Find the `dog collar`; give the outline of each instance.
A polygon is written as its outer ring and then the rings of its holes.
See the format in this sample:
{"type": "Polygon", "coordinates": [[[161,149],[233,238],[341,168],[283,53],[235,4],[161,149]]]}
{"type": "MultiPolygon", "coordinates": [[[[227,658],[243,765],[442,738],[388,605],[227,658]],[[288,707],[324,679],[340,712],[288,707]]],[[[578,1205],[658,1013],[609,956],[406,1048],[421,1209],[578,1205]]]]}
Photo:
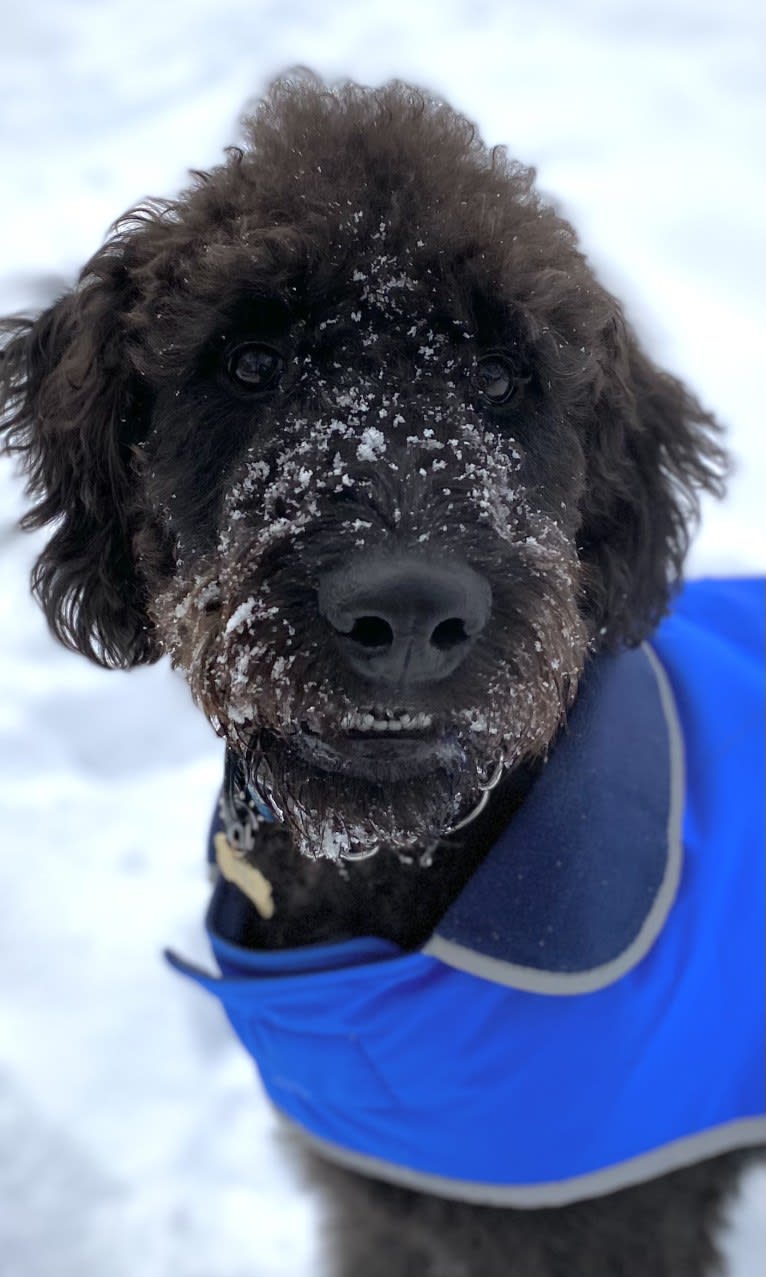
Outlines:
{"type": "Polygon", "coordinates": [[[274,823],[277,817],[265,800],[245,778],[240,760],[232,750],[227,748],[224,767],[224,780],[219,800],[219,812],[222,828],[232,849],[239,853],[251,852],[255,847],[259,828],[265,823],[274,823]]]}

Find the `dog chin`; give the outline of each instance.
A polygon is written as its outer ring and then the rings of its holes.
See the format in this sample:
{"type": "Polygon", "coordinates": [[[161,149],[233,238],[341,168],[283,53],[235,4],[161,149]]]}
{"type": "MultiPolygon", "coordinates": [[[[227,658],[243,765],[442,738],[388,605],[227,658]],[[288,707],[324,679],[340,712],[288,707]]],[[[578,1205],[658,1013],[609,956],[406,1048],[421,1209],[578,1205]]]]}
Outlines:
{"type": "Polygon", "coordinates": [[[454,740],[416,743],[411,751],[404,741],[366,742],[354,742],[354,749],[343,750],[318,739],[306,745],[306,740],[276,741],[261,755],[252,778],[255,786],[284,819],[300,852],[312,858],[327,857],[333,859],[362,855],[381,847],[404,853],[428,849],[481,797],[482,774],[479,761],[454,740]]]}
{"type": "Polygon", "coordinates": [[[377,784],[396,784],[408,779],[423,778],[441,770],[454,774],[466,765],[466,752],[454,735],[426,736],[379,735],[323,737],[304,729],[293,738],[290,746],[309,766],[324,772],[377,784]]]}

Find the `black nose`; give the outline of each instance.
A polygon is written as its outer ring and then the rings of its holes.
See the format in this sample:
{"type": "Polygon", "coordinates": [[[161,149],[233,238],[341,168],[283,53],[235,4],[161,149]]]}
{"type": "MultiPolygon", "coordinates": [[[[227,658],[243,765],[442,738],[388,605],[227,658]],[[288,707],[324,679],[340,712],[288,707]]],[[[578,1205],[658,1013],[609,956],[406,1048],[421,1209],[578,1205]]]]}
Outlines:
{"type": "Polygon", "coordinates": [[[358,559],[321,577],[318,595],[319,611],[332,628],[335,641],[352,670],[371,682],[401,687],[444,680],[456,670],[487,623],[491,608],[491,590],[488,581],[467,564],[458,560],[431,560],[407,555],[358,559]]]}

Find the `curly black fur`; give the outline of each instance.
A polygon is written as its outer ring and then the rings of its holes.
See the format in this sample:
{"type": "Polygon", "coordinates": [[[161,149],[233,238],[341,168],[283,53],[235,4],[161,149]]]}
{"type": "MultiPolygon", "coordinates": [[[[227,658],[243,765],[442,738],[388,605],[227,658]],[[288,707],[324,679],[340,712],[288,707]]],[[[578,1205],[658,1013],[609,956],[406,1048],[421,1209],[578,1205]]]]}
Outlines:
{"type": "Polygon", "coordinates": [[[752,1154],[728,1155],[603,1198],[564,1207],[529,1212],[470,1206],[352,1176],[339,1170],[320,1169],[335,1191],[330,1226],[344,1238],[337,1271],[340,1277],[449,1277],[699,1277],[721,1272],[712,1234],[722,1221],[724,1203],[735,1176],[752,1161],[752,1154]],[[398,1236],[398,1245],[392,1260],[391,1236],[398,1236]]]}
{"type": "MultiPolygon", "coordinates": [[[[6,320],[0,387],[7,447],[21,458],[34,502],[23,525],[54,529],[34,568],[33,587],[57,638],[102,665],[128,667],[172,654],[208,715],[288,820],[260,848],[280,899],[278,928],[253,920],[252,943],[275,946],[377,931],[409,947],[422,941],[513,811],[559,727],[589,652],[639,643],[660,620],[678,583],[701,489],[720,493],[724,463],[716,423],[684,386],[646,357],[615,299],[597,282],[568,224],[535,193],[532,172],[485,147],[472,125],[441,102],[401,83],[370,91],[351,84],[330,90],[305,73],[278,81],[245,122],[246,144],[172,200],[147,202],[121,218],[71,290],[36,320],[6,320]],[[338,654],[317,611],[317,593],[328,572],[381,550],[469,563],[492,588],[493,616],[448,686],[410,689],[406,709],[431,715],[448,746],[410,774],[393,759],[385,787],[320,743],[338,736],[344,716],[374,696],[338,654]],[[466,847],[443,836],[501,757],[509,773],[466,847]],[[282,376],[255,390],[231,375],[236,354],[247,342],[270,349],[282,376]],[[373,840],[396,850],[338,874],[335,863],[298,858],[290,843],[329,854],[373,840]],[[502,402],[489,402],[477,370],[487,357],[500,359],[511,385],[502,402]],[[405,867],[399,857],[438,843],[438,864],[405,867]]],[[[614,1277],[687,1276],[716,1270],[711,1231],[740,1159],[731,1157],[595,1203],[527,1215],[463,1207],[326,1172],[341,1195],[338,1274],[614,1277]]]]}
{"type": "MultiPolygon", "coordinates": [[[[533,173],[483,145],[472,125],[444,105],[398,83],[374,92],[351,85],[330,92],[306,78],[280,81],[246,124],[247,150],[232,149],[227,164],[203,174],[177,200],[151,201],[126,214],[81,272],[79,284],[36,321],[8,321],[3,368],[9,446],[22,455],[37,504],[24,521],[29,528],[61,520],[35,571],[35,588],[54,632],[71,647],[104,664],[128,666],[158,659],[163,643],[147,614],[147,598],[164,564],[136,562],[135,546],[158,517],[147,501],[135,450],[147,437],[159,403],[190,375],[189,363],[242,297],[278,299],[307,280],[300,303],[307,317],[341,290],[344,266],[332,237],[343,212],[360,208],[370,224],[387,217],[397,248],[427,216],[429,237],[419,269],[441,278],[454,311],[472,321],[479,344],[522,345],[550,405],[534,403],[535,425],[544,416],[545,438],[529,445],[562,456],[563,481],[584,464],[588,477],[579,496],[578,548],[588,571],[585,604],[594,632],[610,643],[639,642],[662,616],[680,574],[700,487],[719,492],[722,460],[714,420],[678,380],[652,366],[626,323],[620,305],[595,279],[568,224],[533,191],[533,173]]],[[[194,433],[194,456],[172,458],[189,472],[181,518],[196,532],[201,520],[215,518],[213,483],[243,444],[241,438],[227,439],[223,420],[215,431],[194,433]]],[[[196,382],[195,412],[205,426],[204,385],[196,382]]]]}

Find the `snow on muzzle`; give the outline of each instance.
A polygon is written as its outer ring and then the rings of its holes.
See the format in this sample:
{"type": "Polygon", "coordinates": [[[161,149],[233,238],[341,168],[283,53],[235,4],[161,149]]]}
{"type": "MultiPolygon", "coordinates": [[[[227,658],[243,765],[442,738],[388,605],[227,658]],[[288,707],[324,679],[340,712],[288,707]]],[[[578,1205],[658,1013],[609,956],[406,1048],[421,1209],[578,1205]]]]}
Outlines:
{"type": "MultiPolygon", "coordinates": [[[[449,731],[464,742],[473,777],[467,789],[476,788],[501,757],[507,766],[545,750],[557,731],[585,660],[586,632],[577,607],[579,569],[575,549],[554,521],[533,507],[520,479],[521,459],[512,441],[502,442],[470,420],[412,431],[402,423],[395,434],[333,417],[314,424],[309,438],[302,422],[288,423],[287,443],[271,461],[250,453],[243,459],[226,492],[218,542],[214,552],[179,572],[155,605],[155,621],[174,662],[183,669],[196,698],[219,732],[243,754],[266,733],[286,743],[305,728],[322,739],[352,733],[369,714],[386,741],[397,731],[386,711],[397,708],[412,721],[444,710],[434,688],[374,711],[384,698],[346,668],[316,607],[319,576],[364,555],[459,556],[489,580],[492,596],[492,618],[450,683],[449,731]]],[[[459,785],[461,801],[471,796],[459,785]]]]}

